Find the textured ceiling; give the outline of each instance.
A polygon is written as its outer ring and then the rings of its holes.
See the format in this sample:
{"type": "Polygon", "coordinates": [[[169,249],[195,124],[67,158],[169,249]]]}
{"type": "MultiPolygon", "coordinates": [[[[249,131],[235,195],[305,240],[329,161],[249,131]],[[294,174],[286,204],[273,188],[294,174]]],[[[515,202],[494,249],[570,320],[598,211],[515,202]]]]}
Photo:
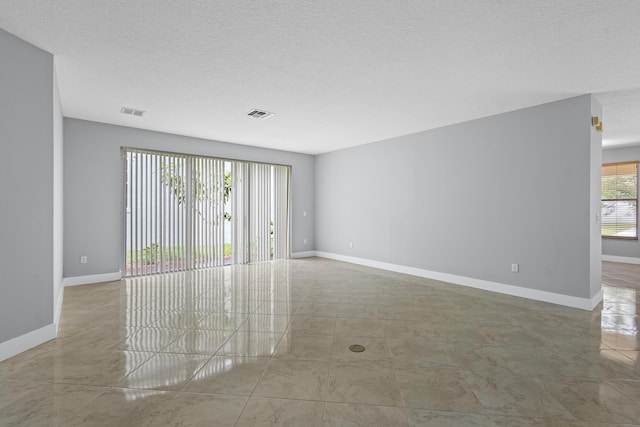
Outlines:
{"type": "Polygon", "coordinates": [[[64,116],[225,141],[309,153],[320,153],[469,120],[587,93],[594,93],[604,106],[604,145],[640,143],[640,0],[556,0],[552,1],[402,0],[245,1],[181,0],[92,1],[82,0],[0,0],[0,27],[55,55],[64,116]],[[245,116],[253,107],[276,113],[264,121],[245,116]],[[143,118],[119,114],[122,105],[148,111],[143,118]]]}

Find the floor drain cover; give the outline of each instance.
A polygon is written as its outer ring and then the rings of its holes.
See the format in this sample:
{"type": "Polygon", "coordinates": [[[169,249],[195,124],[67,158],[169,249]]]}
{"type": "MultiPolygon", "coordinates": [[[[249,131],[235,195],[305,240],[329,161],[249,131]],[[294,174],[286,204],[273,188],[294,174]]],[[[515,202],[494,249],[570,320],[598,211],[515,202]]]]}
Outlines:
{"type": "Polygon", "coordinates": [[[353,352],[363,352],[365,351],[365,347],[361,345],[357,344],[355,344],[350,346],[349,345],[349,350],[353,352]]]}

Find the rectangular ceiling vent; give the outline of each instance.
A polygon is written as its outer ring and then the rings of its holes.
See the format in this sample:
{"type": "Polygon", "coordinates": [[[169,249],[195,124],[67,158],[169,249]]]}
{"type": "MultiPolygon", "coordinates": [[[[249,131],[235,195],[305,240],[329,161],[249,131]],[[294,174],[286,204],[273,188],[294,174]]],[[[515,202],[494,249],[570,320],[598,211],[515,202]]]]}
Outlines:
{"type": "Polygon", "coordinates": [[[270,117],[274,115],[274,113],[256,109],[252,109],[247,115],[258,119],[265,119],[270,117]]]}
{"type": "Polygon", "coordinates": [[[144,116],[146,112],[141,110],[139,110],[132,108],[126,107],[122,107],[121,109],[121,113],[135,116],[142,117],[144,116]]]}

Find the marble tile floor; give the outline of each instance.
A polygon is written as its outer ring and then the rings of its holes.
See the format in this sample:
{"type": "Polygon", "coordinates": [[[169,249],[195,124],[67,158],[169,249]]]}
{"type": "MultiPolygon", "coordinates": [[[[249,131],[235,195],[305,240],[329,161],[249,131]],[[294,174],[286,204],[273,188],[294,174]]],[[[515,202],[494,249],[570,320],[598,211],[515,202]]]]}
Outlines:
{"type": "Polygon", "coordinates": [[[638,313],[640,309],[640,265],[603,263],[604,301],[592,313],[324,259],[310,258],[178,273],[66,288],[58,338],[0,363],[0,426],[473,426],[545,426],[640,425],[640,340],[638,336],[638,313]],[[364,353],[349,352],[348,346],[357,343],[367,347],[364,353]]]}

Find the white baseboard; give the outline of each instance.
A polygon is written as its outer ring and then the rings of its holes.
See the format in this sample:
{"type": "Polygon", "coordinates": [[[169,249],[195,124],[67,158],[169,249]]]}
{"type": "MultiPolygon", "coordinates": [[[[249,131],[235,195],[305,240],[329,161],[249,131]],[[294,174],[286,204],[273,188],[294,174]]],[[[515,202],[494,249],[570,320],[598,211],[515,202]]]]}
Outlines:
{"type": "Polygon", "coordinates": [[[540,301],[591,311],[602,299],[602,289],[593,298],[583,298],[549,292],[472,278],[411,267],[343,255],[324,252],[320,251],[316,251],[316,256],[395,272],[442,281],[459,285],[540,301]]]}
{"type": "Polygon", "coordinates": [[[69,277],[63,279],[63,287],[90,284],[104,282],[115,281],[120,280],[122,276],[120,272],[116,272],[112,273],[108,273],[82,276],[69,277]]]}
{"type": "Polygon", "coordinates": [[[602,255],[602,261],[606,261],[631,264],[640,264],[640,258],[630,257],[618,256],[606,255],[602,255]]]}
{"type": "Polygon", "coordinates": [[[52,323],[34,331],[27,333],[4,342],[0,343],[0,362],[18,354],[41,344],[55,338],[56,336],[56,326],[52,323]]]}
{"type": "Polygon", "coordinates": [[[292,259],[297,259],[301,258],[314,257],[316,256],[316,251],[306,251],[302,252],[292,253],[291,256],[292,259]]]}
{"type": "Polygon", "coordinates": [[[603,291],[602,286],[599,291],[596,294],[596,295],[591,298],[590,303],[590,308],[584,310],[592,311],[590,310],[592,310],[599,304],[603,301],[603,291]]]}
{"type": "Polygon", "coordinates": [[[54,323],[56,331],[56,335],[57,337],[58,326],[59,326],[62,307],[64,295],[64,285],[63,283],[61,287],[60,285],[59,293],[54,309],[54,323]]]}

